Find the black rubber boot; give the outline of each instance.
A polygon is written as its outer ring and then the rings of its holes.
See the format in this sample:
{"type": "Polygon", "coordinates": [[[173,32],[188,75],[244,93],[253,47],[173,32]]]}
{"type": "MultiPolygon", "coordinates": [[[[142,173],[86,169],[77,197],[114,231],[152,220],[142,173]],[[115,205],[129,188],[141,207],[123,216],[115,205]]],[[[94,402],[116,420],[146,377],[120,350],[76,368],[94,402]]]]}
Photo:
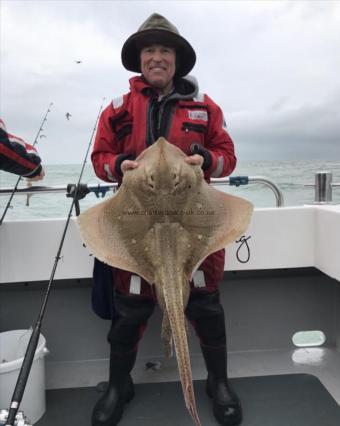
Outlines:
{"type": "Polygon", "coordinates": [[[137,351],[134,351],[123,355],[119,354],[114,354],[111,350],[110,361],[110,373],[108,386],[103,396],[99,399],[94,408],[92,415],[92,426],[112,426],[117,425],[121,418],[123,413],[124,405],[130,401],[131,401],[134,396],[134,388],[130,373],[135,363],[137,351]]]}
{"type": "Polygon", "coordinates": [[[114,298],[115,314],[108,336],[108,340],[111,346],[109,384],[104,394],[95,405],[92,416],[92,426],[115,426],[120,420],[123,413],[124,405],[132,399],[134,395],[134,388],[130,373],[135,363],[137,353],[138,343],[142,335],[148,319],[152,314],[155,304],[152,300],[144,300],[140,297],[116,293],[114,298]]]}
{"type": "Polygon", "coordinates": [[[186,315],[193,325],[200,340],[201,347],[208,373],[206,388],[208,394],[213,400],[213,409],[214,415],[220,425],[229,426],[235,426],[240,424],[242,420],[242,410],[240,400],[231,388],[227,378],[227,366],[226,335],[224,309],[219,300],[219,291],[212,293],[203,292],[191,293],[189,301],[186,310],[186,315]]]}
{"type": "Polygon", "coordinates": [[[213,402],[213,412],[216,419],[220,425],[229,426],[234,426],[239,425],[242,421],[242,409],[240,400],[230,385],[227,377],[226,366],[227,355],[225,346],[219,347],[210,347],[202,345],[201,346],[202,351],[208,372],[208,376],[206,384],[206,389],[208,396],[212,398],[213,402]]]}

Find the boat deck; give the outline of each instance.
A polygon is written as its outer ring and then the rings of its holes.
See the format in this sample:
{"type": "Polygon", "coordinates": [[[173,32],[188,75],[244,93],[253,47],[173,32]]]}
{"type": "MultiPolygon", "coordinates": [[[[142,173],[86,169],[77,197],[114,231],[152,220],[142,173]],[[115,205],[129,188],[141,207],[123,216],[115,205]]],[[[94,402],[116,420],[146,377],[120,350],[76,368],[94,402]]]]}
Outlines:
{"type": "MultiPolygon", "coordinates": [[[[225,282],[221,288],[221,299],[225,308],[228,340],[228,373],[241,397],[244,409],[244,421],[242,426],[287,426],[337,426],[340,422],[340,288],[337,281],[314,269],[306,269],[238,272],[226,273],[225,282]],[[323,330],[327,341],[320,347],[295,347],[292,342],[292,334],[302,330],[323,330]],[[299,387],[307,376],[309,381],[305,391],[299,387]],[[294,423],[289,416],[291,412],[295,413],[293,417],[300,420],[294,423]],[[269,417],[271,423],[265,423],[269,417]]],[[[71,281],[58,282],[50,300],[43,331],[50,353],[46,358],[47,411],[36,426],[57,426],[90,425],[91,410],[99,396],[95,386],[108,378],[108,347],[106,336],[110,323],[97,318],[90,309],[91,281],[71,281]]],[[[183,426],[192,424],[184,405],[175,358],[165,359],[160,341],[161,311],[157,308],[149,323],[139,349],[137,361],[132,373],[136,388],[136,397],[128,406],[121,424],[131,426],[136,424],[162,426],[177,424],[183,426]],[[143,406],[148,407],[146,411],[140,411],[143,406]],[[146,368],[152,364],[156,368],[146,368]]],[[[18,284],[1,285],[2,309],[0,313],[0,321],[4,329],[18,329],[30,325],[33,311],[37,313],[46,283],[18,284]],[[13,310],[21,315],[10,315],[13,310]]],[[[207,375],[196,338],[190,329],[189,341],[193,376],[196,388],[197,405],[203,426],[216,424],[211,413],[210,402],[204,392],[203,380],[207,375]]],[[[29,418],[29,407],[23,402],[21,407],[29,418]]]]}
{"type": "MultiPolygon", "coordinates": [[[[313,348],[297,349],[286,351],[258,351],[234,352],[229,354],[229,373],[232,384],[242,400],[244,415],[243,426],[338,426],[340,422],[340,354],[336,349],[324,348],[313,348]]],[[[127,405],[120,425],[125,426],[139,425],[144,426],[169,426],[175,424],[182,426],[191,426],[193,423],[185,408],[181,387],[178,381],[178,374],[175,359],[153,361],[162,363],[159,369],[146,369],[141,358],[133,371],[133,377],[136,384],[136,395],[133,401],[127,405]]],[[[100,394],[95,386],[88,387],[47,390],[47,411],[36,426],[70,426],[76,424],[90,426],[91,411],[100,394]]],[[[211,410],[211,402],[205,393],[203,378],[206,374],[202,358],[196,355],[192,361],[197,406],[201,421],[204,426],[217,425],[211,410]]]]}
{"type": "MultiPolygon", "coordinates": [[[[318,379],[314,376],[305,374],[294,374],[292,375],[277,375],[231,379],[232,384],[242,401],[244,416],[242,426],[338,426],[340,422],[340,408],[318,379]]],[[[184,406],[180,382],[169,382],[167,383],[139,384],[135,386],[136,394],[134,399],[125,408],[124,416],[119,424],[123,426],[139,425],[144,426],[172,426],[176,424],[180,426],[192,426],[193,422],[184,406]]],[[[52,390],[47,392],[47,411],[36,426],[69,426],[74,425],[91,426],[91,409],[100,395],[94,387],[52,390]]],[[[211,408],[211,402],[205,393],[205,381],[194,381],[197,406],[202,426],[212,426],[218,424],[214,418],[211,408]]]]}

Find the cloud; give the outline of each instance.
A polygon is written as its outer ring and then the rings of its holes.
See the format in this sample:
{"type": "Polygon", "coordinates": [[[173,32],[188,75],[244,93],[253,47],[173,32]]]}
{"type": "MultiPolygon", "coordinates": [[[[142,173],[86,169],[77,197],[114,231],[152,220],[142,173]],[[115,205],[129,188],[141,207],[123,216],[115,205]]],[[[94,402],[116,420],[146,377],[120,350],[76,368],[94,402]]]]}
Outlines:
{"type": "Polygon", "coordinates": [[[94,21],[80,19],[72,20],[66,15],[55,14],[53,9],[48,8],[49,3],[21,2],[15,10],[8,6],[5,10],[6,18],[3,22],[5,35],[1,53],[5,55],[6,66],[11,69],[20,68],[21,73],[31,73],[42,78],[56,75],[69,77],[80,70],[76,68],[75,60],[80,59],[90,68],[97,68],[99,64],[102,69],[111,66],[120,66],[119,55],[120,51],[94,21]],[[41,8],[42,4],[46,7],[41,8]]]}
{"type": "Polygon", "coordinates": [[[235,141],[238,141],[240,152],[249,160],[254,159],[258,160],[266,158],[275,159],[329,159],[339,158],[340,132],[340,112],[338,108],[340,100],[340,92],[323,103],[303,104],[298,107],[290,108],[285,106],[285,102],[281,103],[281,108],[272,108],[255,113],[251,111],[241,111],[231,115],[232,131],[235,141]]]}
{"type": "Polygon", "coordinates": [[[328,1],[299,2],[279,1],[228,2],[224,1],[157,1],[40,1],[27,0],[1,2],[1,38],[0,111],[12,132],[32,141],[49,103],[55,102],[45,129],[49,137],[39,146],[45,162],[80,162],[84,146],[88,142],[102,98],[106,95],[107,101],[129,91],[128,79],[135,74],[123,70],[120,58],[121,48],[124,42],[152,12],[161,13],[177,26],[181,34],[188,39],[197,52],[197,63],[192,73],[199,79],[201,91],[208,93],[223,109],[239,154],[243,159],[290,158],[309,156],[324,158],[340,158],[337,147],[340,121],[336,105],[339,100],[340,84],[338,76],[340,61],[338,46],[340,19],[340,3],[328,1]],[[72,118],[68,123],[65,119],[65,112],[71,112],[72,118]]]}

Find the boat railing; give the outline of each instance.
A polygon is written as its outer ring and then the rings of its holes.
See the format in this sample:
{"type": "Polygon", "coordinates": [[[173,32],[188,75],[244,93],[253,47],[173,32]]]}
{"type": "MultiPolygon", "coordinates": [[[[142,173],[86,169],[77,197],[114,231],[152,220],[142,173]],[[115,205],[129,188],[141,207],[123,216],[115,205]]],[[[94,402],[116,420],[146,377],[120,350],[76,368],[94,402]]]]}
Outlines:
{"type": "MultiPolygon", "coordinates": [[[[276,200],[276,206],[280,207],[284,206],[284,198],[283,194],[276,184],[266,177],[258,176],[230,176],[232,177],[218,178],[212,178],[210,183],[214,186],[220,186],[224,185],[235,186],[247,185],[253,183],[258,184],[262,184],[270,188],[274,193],[276,200]]],[[[72,194],[75,193],[76,184],[69,184],[66,186],[40,186],[38,185],[25,188],[19,188],[16,192],[17,195],[24,195],[28,196],[36,194],[66,193],[67,197],[72,197],[72,194]]],[[[89,193],[93,193],[98,197],[104,197],[108,191],[116,192],[118,184],[115,182],[108,184],[82,184],[78,191],[77,199],[82,199],[89,193]]],[[[11,188],[0,188],[0,195],[10,195],[14,189],[11,188]]]]}
{"type": "Polygon", "coordinates": [[[276,200],[276,207],[284,207],[284,197],[282,192],[276,184],[269,179],[265,177],[261,176],[236,176],[234,177],[222,178],[216,179],[218,178],[212,179],[212,183],[218,185],[227,183],[232,186],[236,186],[245,185],[250,183],[257,184],[261,184],[266,186],[270,188],[273,192],[275,196],[276,200]]]}

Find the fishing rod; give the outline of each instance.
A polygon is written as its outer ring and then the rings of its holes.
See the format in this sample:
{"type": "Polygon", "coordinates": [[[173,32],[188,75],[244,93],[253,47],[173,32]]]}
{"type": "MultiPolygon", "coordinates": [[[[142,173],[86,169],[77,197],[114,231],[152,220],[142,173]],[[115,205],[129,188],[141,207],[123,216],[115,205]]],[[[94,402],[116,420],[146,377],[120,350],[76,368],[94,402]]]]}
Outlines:
{"type": "Polygon", "coordinates": [[[88,146],[82,166],[77,185],[75,189],[72,202],[69,211],[58,249],[45,296],[35,325],[33,330],[25,353],[24,358],[14,391],[10,405],[6,426],[14,426],[16,415],[20,405],[25,389],[30,372],[39,339],[42,321],[44,316],[48,299],[53,282],[58,263],[61,258],[61,253],[74,206],[77,198],[78,191],[87,160],[88,155],[103,106],[104,98],[100,107],[88,146]]]}
{"type": "MultiPolygon", "coordinates": [[[[11,204],[11,202],[20,182],[23,176],[19,176],[13,190],[0,220],[0,226],[1,226],[4,220],[8,210],[11,204]]],[[[53,104],[53,102],[52,101],[49,105],[45,115],[37,133],[36,137],[33,143],[33,147],[37,144],[38,138],[43,128],[44,123],[47,121],[47,116],[53,104]]]]}

